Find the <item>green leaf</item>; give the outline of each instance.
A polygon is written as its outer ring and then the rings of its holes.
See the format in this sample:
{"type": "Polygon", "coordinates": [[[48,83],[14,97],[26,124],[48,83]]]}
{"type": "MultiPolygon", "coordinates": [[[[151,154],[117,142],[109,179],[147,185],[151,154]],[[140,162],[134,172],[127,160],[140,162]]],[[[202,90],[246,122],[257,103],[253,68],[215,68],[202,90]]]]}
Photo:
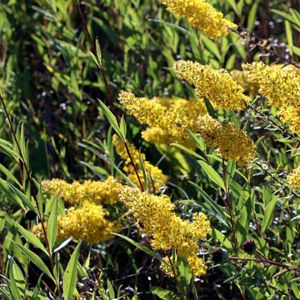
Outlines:
{"type": "Polygon", "coordinates": [[[5,174],[7,178],[13,181],[14,181],[14,183],[20,186],[20,184],[16,177],[13,175],[11,171],[6,168],[6,167],[1,164],[0,165],[0,171],[4,174],[5,174]]]}
{"type": "MultiPolygon", "coordinates": [[[[1,295],[3,298],[4,299],[11,299],[10,296],[11,296],[8,290],[7,291],[8,285],[9,284],[4,284],[6,285],[2,284],[4,285],[0,286],[0,291],[1,295]]],[[[3,278],[7,281],[9,280],[7,278],[3,278]]]]}
{"type": "Polygon", "coordinates": [[[161,299],[166,300],[179,300],[180,298],[175,294],[171,291],[164,289],[160,287],[152,286],[151,289],[152,294],[156,295],[157,296],[161,299]]]}
{"type": "Polygon", "coordinates": [[[252,5],[249,15],[247,25],[247,29],[248,33],[251,33],[253,30],[255,24],[257,11],[259,2],[259,0],[256,0],[254,4],[252,5]]]}
{"type": "Polygon", "coordinates": [[[230,228],[229,221],[229,216],[224,208],[216,203],[200,186],[195,183],[191,181],[187,181],[196,188],[200,194],[200,197],[204,199],[204,201],[203,202],[201,198],[201,201],[197,202],[197,204],[205,209],[207,213],[215,217],[216,218],[224,225],[228,228],[230,228]],[[210,207],[208,209],[207,205],[208,206],[210,207]]]}
{"type": "Polygon", "coordinates": [[[221,55],[219,50],[216,44],[204,35],[203,36],[202,34],[201,39],[206,47],[211,53],[215,55],[215,57],[219,60],[221,60],[221,55]]]}
{"type": "Polygon", "coordinates": [[[292,47],[292,52],[298,56],[300,57],[300,48],[295,46],[292,47]]]}
{"type": "Polygon", "coordinates": [[[31,299],[38,299],[38,296],[40,288],[42,278],[44,274],[41,274],[33,291],[31,297],[31,299]]]}
{"type": "Polygon", "coordinates": [[[162,261],[162,257],[157,253],[153,251],[147,247],[131,239],[126,236],[120,234],[114,233],[114,235],[118,236],[135,246],[137,248],[143,251],[147,254],[159,260],[160,261],[162,261]]]}
{"type": "Polygon", "coordinates": [[[25,278],[23,273],[21,269],[18,265],[17,263],[13,263],[12,266],[13,278],[14,276],[15,281],[17,286],[20,291],[25,291],[26,287],[25,286],[25,278]]]}
{"type": "Polygon", "coordinates": [[[0,179],[0,186],[2,190],[3,191],[4,191],[6,195],[9,200],[14,200],[22,209],[26,210],[26,206],[31,207],[32,207],[35,209],[33,206],[33,205],[27,198],[24,194],[22,194],[22,198],[18,197],[18,196],[15,191],[12,190],[12,185],[11,185],[6,181],[1,178],[0,179]],[[29,203],[28,204],[28,205],[25,204],[29,203]]]}
{"type": "Polygon", "coordinates": [[[89,52],[95,63],[98,67],[98,68],[102,68],[101,67],[98,62],[98,60],[95,54],[91,51],[89,51],[89,52]]]}
{"type": "Polygon", "coordinates": [[[291,288],[296,298],[294,299],[300,299],[300,291],[299,286],[296,282],[292,282],[294,283],[291,283],[291,288]]]}
{"type": "Polygon", "coordinates": [[[110,299],[114,299],[116,298],[115,293],[113,287],[113,286],[109,280],[107,278],[107,286],[110,299]]]}
{"type": "Polygon", "coordinates": [[[47,256],[49,255],[46,249],[42,243],[34,234],[27,230],[19,224],[16,222],[14,222],[14,226],[16,227],[20,234],[24,236],[26,240],[36,247],[44,252],[47,256]]]}
{"type": "Polygon", "coordinates": [[[177,266],[178,272],[178,278],[181,286],[184,291],[185,295],[187,295],[188,297],[192,275],[188,262],[184,259],[180,257],[178,257],[178,268],[177,266]]]}
{"type": "Polygon", "coordinates": [[[193,156],[200,159],[203,159],[203,157],[199,155],[199,154],[192,150],[182,145],[174,143],[171,143],[170,145],[177,148],[182,151],[189,155],[193,156]]]}
{"type": "Polygon", "coordinates": [[[25,194],[16,188],[12,185],[8,183],[11,189],[17,196],[22,202],[25,205],[31,210],[37,214],[38,214],[37,208],[35,206],[30,199],[30,196],[25,195],[25,194]]]}
{"type": "Polygon", "coordinates": [[[105,169],[101,167],[97,166],[91,165],[88,163],[83,161],[79,161],[80,165],[81,164],[92,171],[94,174],[100,178],[103,178],[103,175],[107,175],[108,173],[109,172],[105,169]]]}
{"type": "Polygon", "coordinates": [[[100,65],[102,65],[102,56],[101,49],[98,37],[96,40],[96,50],[97,58],[99,62],[100,65]]]}
{"type": "Polygon", "coordinates": [[[293,37],[292,28],[290,22],[286,21],[285,22],[285,28],[287,40],[290,52],[291,51],[293,51],[294,44],[293,43],[293,37]]]}
{"type": "Polygon", "coordinates": [[[120,123],[120,131],[121,133],[124,138],[125,139],[126,139],[127,131],[127,127],[126,122],[124,118],[124,116],[122,116],[120,123]]]}
{"type": "Polygon", "coordinates": [[[262,232],[263,232],[269,227],[272,222],[274,215],[275,208],[278,201],[278,197],[274,197],[267,205],[265,208],[264,213],[264,218],[262,226],[262,232]]]}
{"type": "Polygon", "coordinates": [[[119,127],[118,122],[115,116],[110,110],[102,101],[98,99],[98,100],[103,111],[110,124],[115,131],[121,139],[125,140],[126,138],[122,133],[119,127]]]}
{"type": "Polygon", "coordinates": [[[79,256],[79,252],[81,245],[81,243],[79,243],[72,254],[63,276],[63,289],[64,299],[67,300],[73,299],[73,294],[74,296],[75,289],[77,282],[77,267],[79,256]]]}
{"type": "Polygon", "coordinates": [[[215,119],[218,119],[217,113],[213,107],[211,103],[207,97],[204,97],[204,100],[206,108],[210,116],[215,119]]]}
{"type": "Polygon", "coordinates": [[[50,216],[47,223],[47,236],[49,244],[52,253],[52,250],[55,244],[57,238],[58,228],[57,222],[58,208],[58,201],[55,200],[52,206],[52,210],[51,211],[50,216]]]}
{"type": "Polygon", "coordinates": [[[10,157],[15,158],[17,160],[21,159],[20,158],[20,155],[15,151],[12,149],[12,145],[6,141],[2,139],[0,139],[0,151],[1,151],[10,157]]]}
{"type": "Polygon", "coordinates": [[[11,262],[9,270],[9,278],[10,282],[9,283],[9,287],[11,294],[13,298],[11,299],[18,300],[22,300],[19,289],[18,289],[15,278],[14,279],[13,268],[13,264],[15,263],[12,259],[11,262]]]}
{"type": "Polygon", "coordinates": [[[236,3],[235,0],[227,0],[227,1],[233,9],[238,16],[242,15],[241,14],[241,10],[240,12],[239,8],[236,3]]]}
{"type": "Polygon", "coordinates": [[[225,191],[225,187],[224,182],[220,175],[208,164],[204,161],[203,160],[199,160],[198,162],[200,166],[201,166],[203,170],[213,182],[214,182],[225,191]]]}
{"type": "Polygon", "coordinates": [[[55,284],[55,280],[53,276],[48,268],[39,256],[37,255],[29,249],[22,245],[14,241],[11,241],[16,244],[15,245],[21,249],[24,253],[31,261],[33,263],[50,278],[52,279],[55,284]]]}
{"type": "MultiPolygon", "coordinates": [[[[17,140],[20,146],[21,153],[19,154],[23,154],[23,156],[27,164],[26,157],[26,144],[24,132],[24,125],[23,123],[19,123],[16,130],[16,134],[17,140]]],[[[18,149],[17,145],[16,144],[14,140],[15,146],[15,148],[18,149]]]]}
{"type": "Polygon", "coordinates": [[[1,233],[5,225],[5,221],[6,213],[5,211],[0,211],[0,231],[1,233]]]}
{"type": "Polygon", "coordinates": [[[280,10],[272,9],[271,11],[273,12],[284,19],[285,21],[289,21],[290,22],[296,26],[300,28],[300,21],[296,18],[292,15],[294,14],[287,14],[287,13],[280,10]]]}
{"type": "Polygon", "coordinates": [[[212,228],[212,236],[220,242],[221,246],[228,250],[232,250],[232,245],[229,239],[220,231],[215,228],[212,228]]]}

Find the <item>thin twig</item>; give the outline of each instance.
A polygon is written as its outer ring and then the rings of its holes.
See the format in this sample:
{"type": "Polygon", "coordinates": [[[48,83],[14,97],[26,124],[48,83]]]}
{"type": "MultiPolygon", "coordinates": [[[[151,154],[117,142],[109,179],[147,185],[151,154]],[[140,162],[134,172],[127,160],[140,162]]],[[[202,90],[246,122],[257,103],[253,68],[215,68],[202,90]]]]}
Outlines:
{"type": "Polygon", "coordinates": [[[288,265],[284,263],[278,262],[268,259],[250,258],[243,258],[234,256],[230,256],[229,259],[237,261],[248,262],[254,262],[263,264],[267,264],[276,266],[287,269],[290,271],[300,272],[300,267],[295,267],[288,265]]]}
{"type": "Polygon", "coordinates": [[[300,141],[300,139],[289,132],[282,126],[278,124],[271,118],[267,115],[265,114],[261,111],[256,108],[252,105],[251,104],[247,104],[247,107],[253,110],[254,112],[262,117],[271,123],[271,124],[282,132],[282,134],[287,136],[298,142],[300,141]]]}
{"type": "Polygon", "coordinates": [[[267,169],[262,166],[264,165],[261,165],[258,161],[254,161],[255,165],[257,165],[259,167],[261,171],[265,173],[269,176],[276,182],[280,184],[280,185],[286,189],[294,196],[298,198],[300,197],[300,196],[291,190],[288,185],[282,182],[277,178],[267,169]]]}

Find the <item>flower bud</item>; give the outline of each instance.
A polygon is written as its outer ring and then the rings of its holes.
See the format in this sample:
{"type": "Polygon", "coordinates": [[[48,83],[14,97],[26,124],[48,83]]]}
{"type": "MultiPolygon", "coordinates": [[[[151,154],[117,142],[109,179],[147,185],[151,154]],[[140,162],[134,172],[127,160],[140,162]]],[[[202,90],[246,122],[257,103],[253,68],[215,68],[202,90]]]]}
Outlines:
{"type": "Polygon", "coordinates": [[[243,245],[243,249],[246,253],[250,254],[254,254],[256,249],[256,245],[254,241],[252,240],[247,240],[243,245]]]}
{"type": "Polygon", "coordinates": [[[217,264],[222,263],[227,261],[229,257],[228,251],[226,249],[222,248],[219,248],[215,250],[212,253],[212,260],[217,264]]]}

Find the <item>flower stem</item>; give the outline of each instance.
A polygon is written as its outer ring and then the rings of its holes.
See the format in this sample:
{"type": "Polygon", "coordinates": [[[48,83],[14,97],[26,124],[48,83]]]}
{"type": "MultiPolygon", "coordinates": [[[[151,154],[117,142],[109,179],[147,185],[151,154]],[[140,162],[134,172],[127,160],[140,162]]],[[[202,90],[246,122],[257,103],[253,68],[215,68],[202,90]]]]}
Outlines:
{"type": "Polygon", "coordinates": [[[255,258],[243,258],[234,256],[230,256],[229,259],[237,261],[248,262],[254,262],[263,264],[267,264],[276,266],[287,269],[287,270],[292,271],[299,272],[300,274],[300,267],[294,267],[284,263],[274,261],[269,259],[255,258]]]}
{"type": "MultiPolygon", "coordinates": [[[[77,7],[86,33],[91,47],[91,50],[95,57],[96,57],[97,63],[98,68],[102,76],[105,86],[107,92],[108,98],[112,111],[118,122],[120,122],[120,117],[117,110],[115,106],[115,102],[113,97],[111,89],[110,89],[106,75],[100,59],[97,52],[95,44],[92,39],[91,35],[88,28],[86,19],[84,15],[80,6],[79,0],[76,0],[77,7]]],[[[144,187],[142,183],[141,179],[138,173],[138,169],[133,159],[131,154],[127,143],[126,140],[123,140],[124,146],[135,172],[136,176],[138,180],[141,191],[144,191],[144,187]]]]}

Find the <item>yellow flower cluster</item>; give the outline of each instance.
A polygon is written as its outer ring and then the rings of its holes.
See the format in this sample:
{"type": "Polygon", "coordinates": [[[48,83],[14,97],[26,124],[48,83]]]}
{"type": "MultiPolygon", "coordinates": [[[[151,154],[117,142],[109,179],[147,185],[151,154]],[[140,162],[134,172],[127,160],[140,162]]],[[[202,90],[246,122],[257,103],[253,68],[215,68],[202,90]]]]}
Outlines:
{"type": "Polygon", "coordinates": [[[169,98],[154,98],[150,100],[145,98],[137,98],[134,94],[127,92],[120,92],[119,99],[123,106],[141,123],[149,126],[146,130],[142,132],[142,136],[146,141],[158,144],[166,144],[177,143],[192,148],[195,146],[194,142],[190,136],[189,131],[195,131],[196,127],[196,120],[198,116],[203,115],[207,113],[206,109],[202,101],[196,100],[190,100],[178,99],[174,100],[169,98]]]}
{"type": "MultiPolygon", "coordinates": [[[[118,231],[118,226],[116,223],[112,222],[107,219],[109,213],[100,206],[90,202],[84,202],[82,206],[78,208],[71,207],[64,216],[59,216],[57,221],[58,223],[58,241],[70,237],[72,237],[77,240],[83,240],[90,244],[97,244],[108,239],[112,237],[112,232],[118,231]]],[[[40,238],[43,238],[42,228],[41,224],[38,224],[33,227],[33,233],[40,238]]],[[[46,222],[44,226],[47,226],[46,222]]]]}
{"type": "Polygon", "coordinates": [[[236,70],[234,70],[230,72],[230,74],[232,78],[238,85],[242,86],[243,89],[252,95],[256,95],[258,94],[259,86],[257,83],[255,83],[248,78],[247,73],[246,71],[236,70]]]}
{"type": "Polygon", "coordinates": [[[257,62],[255,63],[243,65],[244,73],[247,78],[247,81],[250,85],[259,87],[258,91],[262,96],[266,97],[270,104],[278,109],[278,115],[281,120],[288,125],[293,133],[300,134],[300,107],[299,103],[300,95],[300,70],[291,65],[266,65],[262,62],[257,62]]]}
{"type": "Polygon", "coordinates": [[[215,39],[227,35],[229,29],[236,29],[237,25],[225,19],[224,18],[222,13],[217,11],[209,4],[204,0],[161,0],[162,3],[166,5],[171,12],[179,16],[186,18],[192,26],[203,31],[209,38],[215,39]]]}
{"type": "Polygon", "coordinates": [[[227,160],[235,160],[241,167],[245,167],[249,166],[254,157],[256,149],[254,142],[248,137],[245,131],[236,129],[233,125],[229,123],[223,124],[207,115],[199,118],[198,121],[198,128],[201,135],[204,140],[208,146],[214,148],[218,149],[221,157],[227,160]]]}
{"type": "MultiPolygon", "coordinates": [[[[42,186],[46,193],[59,198],[72,205],[67,211],[66,215],[62,216],[58,216],[58,240],[70,237],[77,239],[81,239],[91,244],[96,244],[113,236],[111,232],[119,230],[117,224],[108,220],[109,212],[102,205],[113,205],[119,201],[119,194],[123,186],[112,178],[114,177],[109,177],[102,182],[87,180],[81,183],[77,181],[70,183],[60,179],[46,180],[42,181],[42,186]]],[[[42,238],[43,238],[41,223],[33,226],[33,233],[42,238]]]]}
{"type": "Polygon", "coordinates": [[[246,105],[250,100],[250,98],[243,94],[244,90],[241,86],[236,83],[227,71],[223,69],[219,70],[215,70],[210,67],[189,61],[179,61],[175,63],[175,70],[177,75],[191,84],[195,86],[197,96],[202,98],[207,97],[212,103],[216,109],[239,110],[244,109],[246,105]]]}
{"type": "Polygon", "coordinates": [[[300,135],[300,104],[296,105],[297,104],[293,105],[282,105],[278,112],[279,117],[282,121],[284,123],[288,125],[291,131],[292,132],[296,134],[300,135]]]}
{"type": "Polygon", "coordinates": [[[110,176],[103,182],[99,181],[95,181],[87,180],[82,182],[76,181],[69,183],[63,180],[59,179],[46,180],[42,181],[42,186],[46,193],[50,195],[56,196],[67,202],[72,205],[83,203],[85,201],[97,204],[112,205],[119,201],[119,193],[122,187],[122,185],[114,180],[114,178],[110,176]]]}
{"type": "Polygon", "coordinates": [[[287,176],[287,178],[289,187],[292,189],[300,189],[300,167],[299,167],[295,169],[287,176]]]}
{"type": "MultiPolygon", "coordinates": [[[[137,169],[139,176],[144,187],[145,187],[146,180],[145,180],[141,162],[142,160],[144,167],[145,171],[150,187],[152,187],[154,191],[158,191],[162,187],[166,185],[168,178],[158,167],[154,166],[146,160],[145,154],[141,153],[136,149],[134,145],[127,143],[130,154],[133,161],[137,169]]],[[[127,174],[129,179],[139,187],[139,182],[133,166],[130,157],[129,157],[123,142],[117,135],[113,135],[113,143],[115,147],[117,153],[125,162],[124,168],[124,172],[127,174]]]]}
{"type": "Polygon", "coordinates": [[[244,64],[243,69],[246,73],[247,78],[248,76],[248,81],[259,86],[259,93],[263,96],[267,98],[271,105],[277,108],[281,108],[283,104],[284,105],[296,105],[299,103],[300,95],[300,81],[299,72],[293,68],[283,68],[265,65],[263,62],[257,62],[250,64],[244,64]]]}
{"type": "Polygon", "coordinates": [[[143,227],[143,229],[151,238],[151,244],[154,249],[165,251],[175,249],[178,255],[186,259],[189,263],[191,269],[195,276],[202,276],[206,271],[206,267],[202,259],[197,256],[199,250],[198,241],[199,239],[204,240],[211,231],[210,224],[205,215],[203,214],[194,214],[193,222],[183,220],[174,213],[174,205],[167,195],[158,196],[144,192],[141,192],[137,189],[128,187],[124,187],[120,195],[121,201],[132,211],[135,218],[139,220],[143,227]]]}

